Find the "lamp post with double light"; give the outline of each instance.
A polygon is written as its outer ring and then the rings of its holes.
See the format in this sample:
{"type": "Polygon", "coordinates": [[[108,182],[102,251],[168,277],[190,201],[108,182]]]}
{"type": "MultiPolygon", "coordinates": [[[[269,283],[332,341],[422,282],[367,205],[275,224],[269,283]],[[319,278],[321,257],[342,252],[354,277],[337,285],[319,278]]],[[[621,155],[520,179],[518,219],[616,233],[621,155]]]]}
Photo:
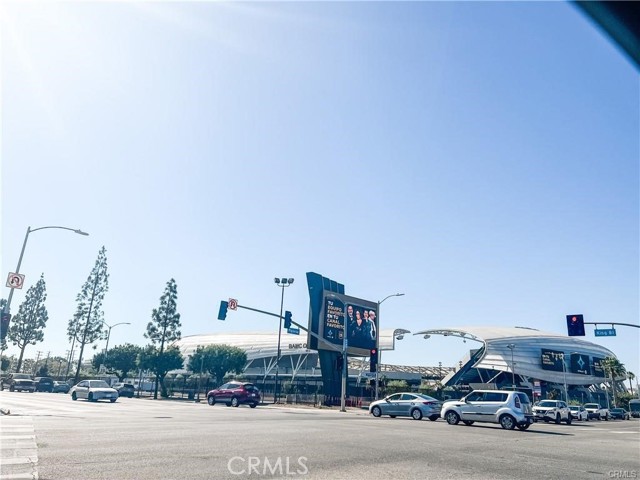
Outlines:
{"type": "Polygon", "coordinates": [[[273,279],[275,284],[282,289],[280,311],[279,326],[278,335],[277,352],[275,368],[274,395],[274,403],[277,403],[279,396],[279,364],[281,353],[281,344],[282,322],[283,311],[284,293],[285,288],[289,286],[294,283],[294,278],[277,278],[277,277],[273,279]]]}
{"type": "Polygon", "coordinates": [[[105,353],[105,360],[107,359],[109,342],[111,329],[119,325],[129,325],[132,323],[128,322],[123,322],[117,323],[113,325],[110,325],[103,321],[102,322],[106,327],[107,325],[108,331],[106,340],[105,353]]]}
{"type": "MultiPolygon", "coordinates": [[[[378,400],[379,396],[379,374],[381,358],[381,353],[379,348],[377,348],[378,357],[378,361],[376,365],[375,378],[375,400],[378,400]]],[[[397,293],[389,295],[381,300],[377,302],[378,330],[380,330],[380,305],[386,300],[392,297],[397,297],[404,296],[404,293],[397,293]]],[[[378,341],[379,337],[378,332],[376,332],[376,345],[378,345],[378,341]]]]}

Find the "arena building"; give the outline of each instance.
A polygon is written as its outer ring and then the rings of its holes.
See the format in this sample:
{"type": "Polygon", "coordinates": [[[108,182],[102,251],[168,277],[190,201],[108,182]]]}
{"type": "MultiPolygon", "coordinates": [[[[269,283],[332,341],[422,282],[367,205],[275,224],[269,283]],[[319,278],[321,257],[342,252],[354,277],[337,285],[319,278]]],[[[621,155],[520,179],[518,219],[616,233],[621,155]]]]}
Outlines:
{"type": "MultiPolygon", "coordinates": [[[[616,356],[610,350],[577,337],[570,337],[523,327],[461,327],[424,330],[414,334],[429,339],[438,335],[457,337],[478,343],[478,347],[470,349],[455,366],[401,366],[384,364],[384,352],[396,349],[396,341],[411,333],[404,329],[380,330],[378,349],[380,353],[379,375],[382,380],[404,380],[414,387],[426,383],[443,388],[447,396],[458,397],[475,388],[517,388],[528,392],[532,398],[567,398],[583,402],[596,401],[608,404],[604,372],[601,363],[604,358],[616,356]]],[[[278,332],[240,332],[192,335],[175,342],[186,360],[200,346],[223,344],[239,347],[247,353],[247,363],[242,376],[255,383],[265,392],[274,392],[275,386],[278,332]]],[[[293,335],[283,331],[280,340],[281,356],[277,371],[280,384],[297,384],[296,390],[308,393],[327,391],[327,375],[322,374],[318,352],[307,348],[307,336],[293,335]]],[[[349,358],[349,395],[364,397],[374,396],[370,381],[368,358],[349,358]]]]}

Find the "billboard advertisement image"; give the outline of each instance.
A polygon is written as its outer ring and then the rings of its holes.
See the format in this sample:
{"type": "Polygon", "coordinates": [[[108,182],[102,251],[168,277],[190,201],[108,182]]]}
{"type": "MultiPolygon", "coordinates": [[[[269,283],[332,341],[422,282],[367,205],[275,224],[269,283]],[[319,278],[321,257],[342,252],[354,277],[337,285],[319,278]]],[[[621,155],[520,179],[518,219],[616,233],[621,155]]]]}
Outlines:
{"type": "Polygon", "coordinates": [[[577,353],[571,353],[571,372],[578,374],[586,375],[590,374],[589,362],[590,362],[589,356],[577,353]]]}
{"type": "Polygon", "coordinates": [[[541,354],[541,368],[545,370],[557,371],[558,372],[563,372],[563,361],[564,353],[560,351],[550,350],[546,349],[542,349],[541,354]]]}
{"type": "Polygon", "coordinates": [[[593,373],[591,373],[595,376],[601,377],[605,377],[605,372],[603,363],[605,359],[597,357],[593,357],[593,373]]]}
{"type": "MultiPolygon", "coordinates": [[[[346,335],[348,350],[349,355],[369,356],[370,350],[376,348],[378,339],[378,320],[377,303],[365,300],[327,292],[323,301],[323,308],[319,330],[319,335],[327,342],[337,346],[342,346],[346,335]]],[[[318,346],[319,350],[329,348],[320,341],[318,346]]]]}

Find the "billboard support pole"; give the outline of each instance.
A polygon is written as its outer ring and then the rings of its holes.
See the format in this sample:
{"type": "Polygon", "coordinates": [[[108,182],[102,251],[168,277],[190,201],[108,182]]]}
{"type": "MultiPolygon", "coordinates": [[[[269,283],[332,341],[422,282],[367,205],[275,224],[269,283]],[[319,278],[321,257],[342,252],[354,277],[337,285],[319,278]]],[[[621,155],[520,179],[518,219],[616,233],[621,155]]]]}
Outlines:
{"type": "Polygon", "coordinates": [[[347,331],[347,322],[345,317],[343,324],[343,347],[342,351],[343,359],[343,366],[341,374],[341,405],[340,412],[346,412],[346,395],[347,383],[348,371],[347,350],[348,346],[347,331]]]}

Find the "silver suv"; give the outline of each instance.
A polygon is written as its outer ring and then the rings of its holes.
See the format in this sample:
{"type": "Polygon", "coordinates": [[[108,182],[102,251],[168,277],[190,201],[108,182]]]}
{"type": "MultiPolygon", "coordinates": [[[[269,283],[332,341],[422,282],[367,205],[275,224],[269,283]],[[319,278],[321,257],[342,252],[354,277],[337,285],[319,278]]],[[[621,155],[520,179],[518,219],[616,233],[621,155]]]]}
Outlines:
{"type": "Polygon", "coordinates": [[[450,425],[456,425],[461,421],[466,425],[471,425],[475,422],[499,423],[505,429],[511,430],[516,427],[521,430],[527,430],[534,420],[530,402],[528,396],[524,393],[520,392],[496,390],[476,390],[459,400],[448,401],[442,406],[441,415],[450,425]]]}
{"type": "Polygon", "coordinates": [[[569,426],[572,422],[572,416],[571,411],[567,404],[563,401],[555,400],[543,400],[533,405],[533,412],[537,420],[541,420],[545,422],[554,421],[558,424],[564,421],[569,426]]]}

